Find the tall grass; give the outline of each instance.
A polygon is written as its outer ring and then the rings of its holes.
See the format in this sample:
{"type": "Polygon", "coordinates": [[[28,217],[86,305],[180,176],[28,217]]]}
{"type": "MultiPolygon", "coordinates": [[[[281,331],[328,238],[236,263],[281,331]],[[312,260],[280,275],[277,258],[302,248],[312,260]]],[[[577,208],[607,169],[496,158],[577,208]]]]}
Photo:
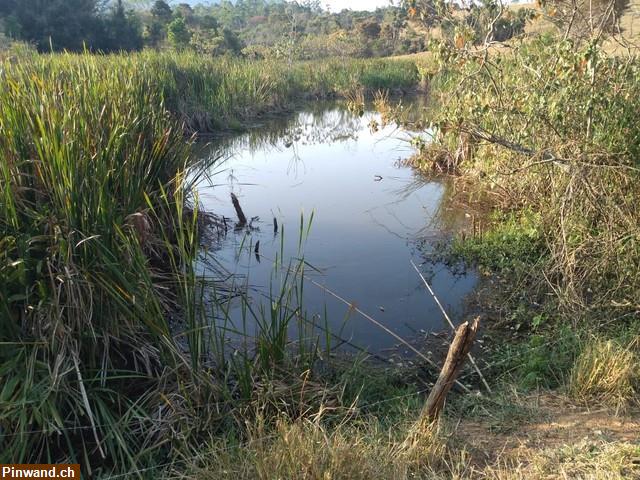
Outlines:
{"type": "Polygon", "coordinates": [[[584,347],[573,367],[568,384],[569,393],[581,401],[595,400],[613,406],[623,406],[631,400],[636,400],[638,381],[640,377],[639,369],[640,365],[634,348],[637,340],[632,341],[630,345],[624,346],[612,340],[605,340],[601,338],[592,338],[584,347]]]}
{"type": "MultiPolygon", "coordinates": [[[[407,61],[400,62],[381,59],[369,60],[353,60],[347,64],[337,59],[289,64],[278,60],[252,60],[205,57],[191,53],[166,53],[145,52],[138,54],[95,58],[103,67],[132,72],[144,72],[149,81],[159,89],[168,109],[193,132],[204,132],[236,127],[246,120],[250,120],[261,114],[281,111],[292,107],[301,100],[341,96],[360,88],[371,93],[380,89],[410,89],[418,82],[418,74],[415,65],[407,61]]],[[[74,57],[66,56],[65,62],[83,62],[83,56],[74,57]]]]}
{"type": "Polygon", "coordinates": [[[179,128],[167,115],[160,93],[143,70],[133,71],[109,67],[103,59],[93,57],[35,56],[3,64],[0,85],[0,226],[3,249],[0,253],[0,375],[3,387],[0,399],[0,440],[2,461],[70,460],[86,465],[131,466],[160,446],[153,440],[160,430],[151,413],[161,409],[159,380],[170,370],[191,366],[170,336],[169,311],[181,312],[184,294],[176,285],[183,284],[197,247],[184,196],[189,188],[181,174],[187,165],[188,147],[179,128]]]}

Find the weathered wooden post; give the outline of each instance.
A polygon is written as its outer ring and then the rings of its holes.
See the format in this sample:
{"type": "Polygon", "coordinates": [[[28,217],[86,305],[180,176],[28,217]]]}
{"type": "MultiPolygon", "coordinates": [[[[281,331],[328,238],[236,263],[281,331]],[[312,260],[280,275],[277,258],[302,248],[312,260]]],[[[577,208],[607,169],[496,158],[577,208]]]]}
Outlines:
{"type": "Polygon", "coordinates": [[[476,317],[470,325],[468,321],[460,325],[455,332],[455,336],[451,344],[443,367],[436,382],[427,399],[421,415],[421,420],[431,422],[437,418],[443,407],[447,395],[454,383],[474,342],[479,326],[480,317],[476,317]]]}
{"type": "Polygon", "coordinates": [[[235,210],[238,217],[238,227],[241,227],[247,224],[247,220],[245,215],[240,205],[239,201],[237,197],[234,193],[231,193],[231,199],[235,210]]]}

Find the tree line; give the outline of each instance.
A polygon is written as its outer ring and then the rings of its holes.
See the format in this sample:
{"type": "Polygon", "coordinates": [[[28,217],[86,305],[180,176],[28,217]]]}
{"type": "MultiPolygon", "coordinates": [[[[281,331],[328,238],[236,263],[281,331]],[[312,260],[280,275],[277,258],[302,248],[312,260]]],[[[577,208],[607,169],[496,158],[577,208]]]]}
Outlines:
{"type": "Polygon", "coordinates": [[[321,9],[319,1],[291,2],[267,0],[225,0],[211,6],[199,5],[193,7],[185,3],[173,5],[163,0],[156,0],[147,4],[147,8],[132,8],[132,4],[121,0],[1,0],[0,5],[0,30],[7,38],[32,44],[40,51],[88,51],[99,52],[134,51],[144,48],[190,50],[212,55],[291,56],[298,58],[314,58],[336,54],[359,57],[378,56],[419,51],[425,48],[424,36],[408,27],[406,10],[399,7],[386,7],[373,12],[356,12],[348,10],[332,13],[321,9]]]}
{"type": "MultiPolygon", "coordinates": [[[[297,2],[270,0],[221,0],[218,4],[190,6],[186,3],[171,4],[164,0],[144,1],[145,7],[133,8],[139,2],[127,3],[123,0],[1,0],[0,5],[0,31],[10,38],[32,44],[40,51],[77,51],[110,52],[139,50],[143,48],[189,50],[208,55],[240,55],[256,58],[314,59],[331,56],[374,57],[420,52],[425,50],[434,26],[447,31],[447,23],[437,19],[434,0],[418,0],[432,7],[421,11],[433,13],[416,19],[414,2],[404,2],[399,6],[389,6],[372,11],[350,11],[330,12],[322,8],[319,0],[297,2]]],[[[497,8],[491,0],[486,0],[465,14],[470,28],[474,29],[497,8]]],[[[518,18],[496,26],[496,39],[500,40],[523,31],[525,18],[518,18]]]]}

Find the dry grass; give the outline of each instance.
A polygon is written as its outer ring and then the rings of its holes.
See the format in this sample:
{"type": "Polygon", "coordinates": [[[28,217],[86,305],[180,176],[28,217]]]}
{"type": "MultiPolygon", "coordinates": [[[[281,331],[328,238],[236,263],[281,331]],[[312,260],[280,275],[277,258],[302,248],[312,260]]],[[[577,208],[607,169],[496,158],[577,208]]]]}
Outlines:
{"type": "Polygon", "coordinates": [[[640,448],[635,440],[638,424],[636,417],[617,417],[606,411],[592,412],[572,404],[566,399],[546,394],[529,400],[540,404],[540,413],[508,433],[496,431],[489,422],[443,417],[438,425],[429,425],[409,420],[415,416],[410,410],[391,423],[375,417],[344,417],[341,422],[327,422],[329,417],[323,414],[310,419],[293,421],[286,415],[281,416],[274,427],[269,427],[264,419],[259,418],[248,426],[248,438],[242,442],[218,439],[196,453],[195,458],[187,460],[187,469],[180,463],[170,474],[171,479],[303,479],[307,480],[346,479],[526,479],[640,479],[640,448]]]}
{"type": "Polygon", "coordinates": [[[245,443],[232,449],[221,443],[211,445],[201,456],[180,478],[191,479],[299,479],[312,480],[343,479],[347,480],[372,479],[439,478],[437,472],[443,465],[442,461],[446,453],[445,446],[439,427],[435,425],[396,425],[386,427],[376,419],[369,419],[342,423],[336,426],[325,426],[319,421],[298,420],[293,422],[283,419],[278,421],[274,433],[268,434],[263,422],[258,421],[250,430],[250,437],[245,443]]]}
{"type": "Polygon", "coordinates": [[[582,400],[595,400],[602,403],[614,405],[626,404],[636,396],[637,383],[640,378],[640,362],[637,355],[632,349],[635,342],[625,347],[614,341],[597,338],[593,338],[586,346],[578,358],[572,370],[569,381],[568,390],[573,397],[582,400]]]}
{"type": "Polygon", "coordinates": [[[533,454],[529,453],[499,460],[496,465],[489,466],[479,471],[474,472],[473,477],[501,480],[573,479],[578,480],[612,480],[635,479],[640,478],[640,471],[638,464],[639,447],[630,443],[615,443],[582,441],[576,444],[566,445],[560,448],[550,448],[533,454]]]}

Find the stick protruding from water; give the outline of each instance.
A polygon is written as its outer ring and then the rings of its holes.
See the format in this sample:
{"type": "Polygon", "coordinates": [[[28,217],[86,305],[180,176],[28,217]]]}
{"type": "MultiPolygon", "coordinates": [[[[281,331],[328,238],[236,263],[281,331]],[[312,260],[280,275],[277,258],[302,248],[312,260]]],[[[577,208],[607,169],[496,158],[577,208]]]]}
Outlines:
{"type": "Polygon", "coordinates": [[[231,195],[231,199],[239,221],[238,226],[243,226],[247,224],[247,219],[241,207],[238,199],[236,195],[232,192],[231,195]]]}

